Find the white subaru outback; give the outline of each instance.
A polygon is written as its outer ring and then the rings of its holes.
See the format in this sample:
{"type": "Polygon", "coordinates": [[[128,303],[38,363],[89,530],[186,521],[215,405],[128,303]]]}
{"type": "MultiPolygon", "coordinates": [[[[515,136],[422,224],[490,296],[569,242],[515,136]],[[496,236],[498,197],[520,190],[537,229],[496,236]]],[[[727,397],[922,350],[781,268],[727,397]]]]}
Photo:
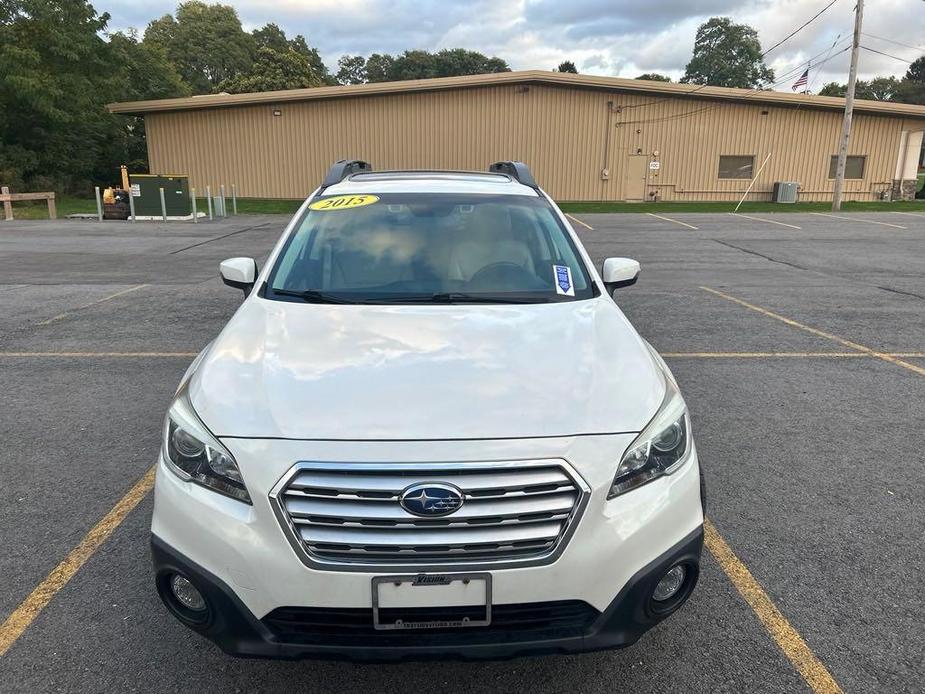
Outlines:
{"type": "Polygon", "coordinates": [[[234,258],[220,264],[225,283],[245,290],[246,298],[229,323],[189,367],[167,415],[157,476],[151,541],[158,593],[174,616],[233,655],[383,659],[435,656],[502,657],[528,653],[574,652],[628,645],[687,601],[697,581],[703,537],[703,504],[701,478],[686,406],[665,363],[639,335],[612,300],[613,289],[635,283],[640,266],[627,258],[607,258],[600,275],[565,217],[521,162],[498,162],[486,172],[374,171],[363,161],[340,161],[297,213],[260,271],[252,258],[234,258]]]}

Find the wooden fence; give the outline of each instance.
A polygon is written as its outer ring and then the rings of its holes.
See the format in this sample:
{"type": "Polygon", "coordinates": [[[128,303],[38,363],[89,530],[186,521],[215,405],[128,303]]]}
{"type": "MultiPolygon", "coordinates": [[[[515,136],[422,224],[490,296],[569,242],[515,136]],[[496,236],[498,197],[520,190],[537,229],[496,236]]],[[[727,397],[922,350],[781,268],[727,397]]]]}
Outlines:
{"type": "Polygon", "coordinates": [[[56,215],[55,192],[25,193],[10,193],[9,188],[5,186],[0,189],[0,200],[3,204],[4,212],[4,216],[6,220],[14,220],[13,213],[12,202],[18,201],[39,200],[46,200],[48,207],[48,214],[50,219],[56,219],[56,215]]]}

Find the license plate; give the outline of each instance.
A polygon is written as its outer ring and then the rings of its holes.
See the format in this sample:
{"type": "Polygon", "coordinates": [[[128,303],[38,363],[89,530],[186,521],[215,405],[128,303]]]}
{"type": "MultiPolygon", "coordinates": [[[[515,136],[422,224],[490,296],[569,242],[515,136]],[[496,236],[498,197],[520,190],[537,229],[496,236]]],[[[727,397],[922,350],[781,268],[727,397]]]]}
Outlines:
{"type": "Polygon", "coordinates": [[[489,625],[491,621],[491,575],[486,573],[450,574],[423,573],[419,574],[373,577],[372,582],[372,601],[374,626],[376,630],[460,628],[489,625]]]}

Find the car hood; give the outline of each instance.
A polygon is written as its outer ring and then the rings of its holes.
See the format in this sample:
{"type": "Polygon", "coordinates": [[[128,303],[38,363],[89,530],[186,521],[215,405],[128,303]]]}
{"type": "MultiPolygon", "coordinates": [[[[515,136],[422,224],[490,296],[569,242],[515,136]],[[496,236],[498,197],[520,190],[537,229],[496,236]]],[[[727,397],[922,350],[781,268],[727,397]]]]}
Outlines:
{"type": "Polygon", "coordinates": [[[516,305],[442,305],[436,306],[334,305],[282,302],[253,297],[244,303],[206,353],[190,379],[190,399],[203,421],[217,436],[341,440],[422,440],[524,438],[640,431],[654,414],[664,394],[664,380],[647,347],[614,303],[605,298],[576,302],[516,305]]]}

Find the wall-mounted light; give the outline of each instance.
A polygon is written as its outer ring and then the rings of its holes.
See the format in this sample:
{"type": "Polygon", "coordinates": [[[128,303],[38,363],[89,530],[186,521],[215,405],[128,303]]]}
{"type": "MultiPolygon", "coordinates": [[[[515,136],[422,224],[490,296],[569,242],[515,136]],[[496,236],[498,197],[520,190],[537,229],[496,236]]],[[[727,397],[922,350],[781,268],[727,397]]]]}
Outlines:
{"type": "Polygon", "coordinates": [[[274,117],[278,117],[282,115],[282,112],[280,108],[276,107],[275,106],[272,110],[272,114],[274,117]]]}

